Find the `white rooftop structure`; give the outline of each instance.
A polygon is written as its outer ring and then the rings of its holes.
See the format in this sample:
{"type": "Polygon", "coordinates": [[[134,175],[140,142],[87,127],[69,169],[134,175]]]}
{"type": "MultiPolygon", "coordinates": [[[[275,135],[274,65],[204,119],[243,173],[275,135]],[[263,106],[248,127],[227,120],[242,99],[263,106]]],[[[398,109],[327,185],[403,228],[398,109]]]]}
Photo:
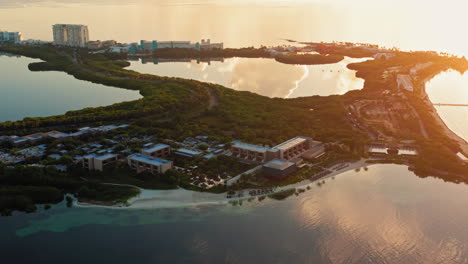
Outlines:
{"type": "Polygon", "coordinates": [[[282,170],[286,169],[295,164],[296,163],[292,162],[286,160],[278,159],[274,159],[264,164],[263,166],[275,169],[282,170]]]}
{"type": "Polygon", "coordinates": [[[179,154],[193,156],[197,156],[202,154],[202,152],[192,150],[184,148],[179,148],[181,149],[178,149],[176,153],[179,154]]]}
{"type": "Polygon", "coordinates": [[[286,150],[291,148],[292,147],[305,142],[308,140],[309,140],[309,138],[301,137],[298,137],[291,139],[278,145],[274,147],[273,148],[273,149],[286,150]]]}
{"type": "Polygon", "coordinates": [[[383,148],[371,147],[370,149],[369,147],[369,151],[370,153],[383,154],[388,154],[388,148],[383,148]]]}
{"type": "Polygon", "coordinates": [[[146,148],[142,149],[142,152],[150,153],[170,147],[169,145],[163,144],[156,144],[156,145],[146,148]]]}
{"type": "Polygon", "coordinates": [[[128,157],[129,159],[139,161],[147,164],[151,164],[157,166],[166,165],[172,163],[171,161],[166,160],[154,157],[148,155],[142,154],[136,153],[138,154],[133,154],[128,157]]]}
{"type": "Polygon", "coordinates": [[[238,141],[234,141],[232,147],[236,147],[239,148],[253,151],[258,152],[264,152],[271,151],[271,148],[257,145],[246,143],[238,141]]]}
{"type": "Polygon", "coordinates": [[[105,153],[107,154],[100,155],[96,155],[94,158],[94,159],[103,161],[106,160],[117,157],[117,155],[112,153],[105,153]]]}

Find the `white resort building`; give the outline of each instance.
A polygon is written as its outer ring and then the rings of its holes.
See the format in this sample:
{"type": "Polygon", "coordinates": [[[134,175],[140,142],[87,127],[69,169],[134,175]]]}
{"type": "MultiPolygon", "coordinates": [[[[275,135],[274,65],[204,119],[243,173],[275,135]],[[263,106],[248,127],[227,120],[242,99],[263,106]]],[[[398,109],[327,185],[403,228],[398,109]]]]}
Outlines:
{"type": "Polygon", "coordinates": [[[159,158],[163,158],[169,156],[171,153],[171,148],[169,145],[163,144],[158,144],[147,147],[141,150],[141,153],[146,155],[155,157],[159,158]]]}
{"type": "Polygon", "coordinates": [[[133,154],[128,157],[128,165],[133,169],[137,171],[137,173],[148,172],[153,174],[158,173],[164,173],[169,170],[173,168],[173,162],[159,158],[154,157],[147,155],[137,153],[139,154],[133,154]]]}
{"type": "Polygon", "coordinates": [[[289,161],[297,161],[302,159],[302,157],[311,158],[315,157],[324,152],[324,147],[322,143],[313,140],[307,137],[298,136],[271,148],[267,147],[250,144],[238,141],[235,141],[231,147],[232,155],[237,158],[246,162],[263,163],[270,161],[274,159],[279,159],[289,161]]]}
{"type": "Polygon", "coordinates": [[[115,162],[116,161],[118,156],[115,154],[109,153],[107,153],[102,155],[92,154],[83,157],[82,163],[83,167],[89,170],[94,170],[103,171],[105,167],[106,167],[110,164],[115,162]]]}

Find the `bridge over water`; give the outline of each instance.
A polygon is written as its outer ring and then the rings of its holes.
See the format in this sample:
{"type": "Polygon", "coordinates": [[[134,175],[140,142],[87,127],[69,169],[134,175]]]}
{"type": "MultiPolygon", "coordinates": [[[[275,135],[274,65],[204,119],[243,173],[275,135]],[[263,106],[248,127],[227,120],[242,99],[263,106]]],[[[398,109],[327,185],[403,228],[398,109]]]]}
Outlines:
{"type": "Polygon", "coordinates": [[[464,107],[468,107],[468,104],[453,104],[439,103],[435,103],[432,105],[441,106],[451,106],[464,107]]]}

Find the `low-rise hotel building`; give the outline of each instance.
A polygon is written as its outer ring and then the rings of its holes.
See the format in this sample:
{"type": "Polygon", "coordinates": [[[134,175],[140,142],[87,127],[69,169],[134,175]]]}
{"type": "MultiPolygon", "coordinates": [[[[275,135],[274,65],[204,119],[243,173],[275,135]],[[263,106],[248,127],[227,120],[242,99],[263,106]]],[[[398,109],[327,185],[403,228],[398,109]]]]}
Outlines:
{"type": "Polygon", "coordinates": [[[268,147],[260,146],[246,143],[238,141],[235,141],[231,147],[232,155],[237,158],[244,161],[258,163],[263,163],[278,157],[279,152],[278,151],[268,147]]]}
{"type": "Polygon", "coordinates": [[[308,151],[312,148],[312,144],[313,142],[311,138],[299,136],[282,143],[272,148],[279,151],[279,158],[285,160],[291,160],[297,158],[298,158],[303,154],[308,151]]]}
{"type": "Polygon", "coordinates": [[[206,39],[202,39],[200,45],[200,49],[203,50],[224,49],[224,44],[222,43],[211,43],[210,39],[204,40],[206,39]]]}
{"type": "Polygon", "coordinates": [[[89,49],[97,49],[109,47],[116,45],[118,43],[114,40],[110,40],[102,41],[96,40],[98,41],[89,41],[86,43],[86,47],[89,49]]]}
{"type": "Polygon", "coordinates": [[[171,148],[169,145],[163,144],[157,144],[155,145],[147,148],[143,148],[141,151],[141,153],[146,155],[155,157],[160,158],[168,157],[171,153],[171,148]]]}
{"type": "Polygon", "coordinates": [[[204,153],[197,151],[184,148],[180,148],[174,153],[177,155],[184,158],[195,158],[202,155],[204,153]]]}
{"type": "Polygon", "coordinates": [[[294,162],[289,161],[281,159],[275,159],[266,163],[262,166],[263,172],[266,177],[268,177],[276,179],[283,179],[297,171],[297,164],[294,162]]]}
{"type": "Polygon", "coordinates": [[[128,165],[133,169],[137,171],[137,173],[148,172],[153,174],[160,173],[164,173],[169,170],[173,168],[173,162],[164,159],[158,158],[143,154],[133,154],[128,157],[128,165]]]}
{"type": "Polygon", "coordinates": [[[235,141],[231,147],[232,155],[239,159],[247,162],[262,163],[270,161],[274,159],[280,159],[290,161],[300,159],[303,155],[307,155],[308,153],[317,152],[316,149],[323,149],[323,144],[312,140],[311,138],[298,136],[274,147],[266,147],[235,141]]]}
{"type": "Polygon", "coordinates": [[[115,154],[109,153],[107,153],[102,155],[92,154],[83,157],[82,164],[84,169],[93,170],[103,171],[105,167],[109,167],[108,166],[116,161],[118,156],[115,154]]]}

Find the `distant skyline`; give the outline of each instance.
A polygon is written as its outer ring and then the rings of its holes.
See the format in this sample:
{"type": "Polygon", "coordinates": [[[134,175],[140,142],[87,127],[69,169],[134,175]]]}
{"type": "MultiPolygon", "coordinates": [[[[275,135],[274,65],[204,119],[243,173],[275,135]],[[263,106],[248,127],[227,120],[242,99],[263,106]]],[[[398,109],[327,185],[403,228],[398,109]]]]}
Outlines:
{"type": "Polygon", "coordinates": [[[85,24],[90,27],[90,39],[95,40],[113,39],[124,42],[131,42],[146,39],[166,40],[185,39],[195,40],[206,38],[224,42],[227,47],[270,45],[284,44],[281,39],[288,38],[303,41],[343,41],[375,43],[389,47],[395,46],[407,50],[425,50],[429,49],[463,55],[468,55],[468,37],[459,31],[459,25],[464,25],[468,3],[456,0],[436,1],[410,0],[381,1],[361,0],[301,0],[297,1],[275,0],[257,0],[253,1],[241,0],[163,0],[159,1],[139,0],[130,1],[124,0],[55,0],[51,1],[35,0],[0,0],[0,30],[21,31],[25,38],[52,40],[51,25],[56,23],[85,24]]]}

